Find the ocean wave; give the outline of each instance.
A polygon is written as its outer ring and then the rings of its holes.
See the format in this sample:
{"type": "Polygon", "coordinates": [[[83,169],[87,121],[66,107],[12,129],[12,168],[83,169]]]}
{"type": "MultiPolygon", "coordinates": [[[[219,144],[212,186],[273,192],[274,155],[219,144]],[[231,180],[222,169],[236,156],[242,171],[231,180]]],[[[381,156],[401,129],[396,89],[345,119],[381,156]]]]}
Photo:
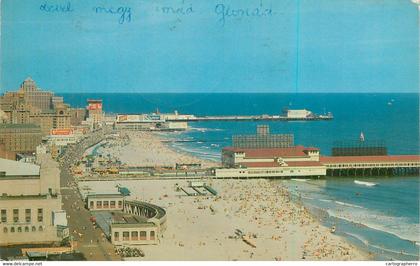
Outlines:
{"type": "Polygon", "coordinates": [[[292,181],[305,182],[311,180],[309,179],[291,179],[292,181]]]}
{"type": "Polygon", "coordinates": [[[339,201],[337,201],[329,199],[318,199],[319,201],[326,202],[334,203],[342,206],[352,207],[353,208],[366,209],[365,207],[358,205],[348,203],[339,201]]]}
{"type": "Polygon", "coordinates": [[[194,156],[205,159],[211,158],[212,160],[216,158],[219,159],[220,159],[220,155],[217,153],[212,153],[205,151],[204,151],[197,149],[192,148],[188,148],[184,146],[179,144],[180,145],[174,145],[173,147],[178,150],[184,152],[188,153],[194,156]]]}
{"type": "Polygon", "coordinates": [[[343,202],[339,201],[334,201],[335,203],[343,206],[353,207],[355,208],[366,209],[365,207],[353,204],[343,202]]]}
{"type": "Polygon", "coordinates": [[[347,232],[344,232],[344,234],[348,235],[358,240],[368,247],[373,247],[379,250],[382,250],[391,253],[401,255],[405,255],[417,257],[419,255],[411,253],[403,252],[396,250],[391,249],[383,247],[370,243],[368,240],[361,236],[360,235],[347,232]]]}
{"type": "Polygon", "coordinates": [[[354,180],[354,183],[360,185],[368,186],[369,187],[376,186],[377,184],[372,182],[368,182],[364,181],[354,180]]]}
{"type": "Polygon", "coordinates": [[[215,128],[201,128],[189,127],[189,130],[197,131],[202,132],[220,131],[223,131],[223,129],[215,128]]]}
{"type": "Polygon", "coordinates": [[[388,216],[366,212],[360,215],[355,214],[351,215],[346,215],[342,213],[337,213],[330,209],[326,210],[330,217],[335,217],[353,223],[362,225],[375,230],[384,232],[395,236],[403,240],[414,242],[420,242],[420,237],[418,234],[420,228],[418,224],[414,224],[408,223],[403,218],[388,216]],[[381,224],[376,222],[381,222],[381,224]]]}
{"type": "Polygon", "coordinates": [[[361,236],[359,235],[347,232],[343,232],[343,233],[352,237],[358,240],[363,243],[363,244],[367,246],[369,245],[369,241],[361,236]]]}
{"type": "Polygon", "coordinates": [[[326,199],[318,199],[320,201],[327,202],[331,202],[334,200],[326,199]]]}

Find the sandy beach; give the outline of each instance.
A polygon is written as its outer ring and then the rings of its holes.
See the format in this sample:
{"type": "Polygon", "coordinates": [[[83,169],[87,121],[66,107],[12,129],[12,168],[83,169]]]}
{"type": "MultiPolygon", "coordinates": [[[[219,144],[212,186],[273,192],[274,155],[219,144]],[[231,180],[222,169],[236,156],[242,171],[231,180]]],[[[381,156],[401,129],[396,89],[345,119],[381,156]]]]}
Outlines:
{"type": "Polygon", "coordinates": [[[214,162],[197,158],[186,153],[181,153],[174,150],[162,142],[162,137],[157,134],[152,132],[140,131],[135,132],[131,131],[122,131],[119,138],[107,141],[108,144],[104,147],[100,147],[97,151],[104,156],[110,155],[117,158],[124,164],[128,166],[149,167],[149,166],[153,167],[157,166],[164,167],[175,167],[176,163],[191,164],[201,163],[203,168],[217,166],[218,164],[214,162]]]}
{"type": "Polygon", "coordinates": [[[367,260],[368,256],[349,244],[342,238],[331,233],[329,229],[320,225],[305,208],[290,201],[288,192],[285,188],[264,179],[254,179],[252,180],[206,180],[218,192],[218,196],[187,196],[181,191],[176,191],[176,185],[184,187],[188,185],[186,181],[174,180],[111,181],[107,182],[88,181],[79,183],[83,193],[87,187],[98,193],[107,193],[114,192],[117,183],[129,188],[132,193],[130,198],[149,202],[164,207],[167,211],[167,229],[161,233],[159,246],[141,246],[146,255],[142,260],[367,260]],[[256,244],[256,248],[247,244],[240,238],[235,238],[235,229],[241,230],[245,234],[256,244]]]}

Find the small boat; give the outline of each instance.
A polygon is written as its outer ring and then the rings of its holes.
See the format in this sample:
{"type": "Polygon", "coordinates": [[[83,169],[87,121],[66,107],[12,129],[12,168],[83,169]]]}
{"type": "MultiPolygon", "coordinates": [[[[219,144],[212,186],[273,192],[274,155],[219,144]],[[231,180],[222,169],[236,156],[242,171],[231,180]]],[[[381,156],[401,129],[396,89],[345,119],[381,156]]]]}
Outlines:
{"type": "Polygon", "coordinates": [[[334,227],[333,225],[330,230],[331,233],[335,233],[336,229],[335,225],[334,227]]]}

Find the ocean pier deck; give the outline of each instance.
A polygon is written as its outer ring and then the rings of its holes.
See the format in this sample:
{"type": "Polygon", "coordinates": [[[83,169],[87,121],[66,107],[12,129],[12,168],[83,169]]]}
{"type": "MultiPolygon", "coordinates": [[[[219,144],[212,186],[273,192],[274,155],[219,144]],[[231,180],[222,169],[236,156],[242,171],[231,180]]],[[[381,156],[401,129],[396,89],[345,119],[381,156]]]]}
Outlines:
{"type": "Polygon", "coordinates": [[[321,163],[327,167],[326,176],[342,177],[349,176],[407,176],[418,175],[420,171],[420,155],[387,155],[383,156],[324,156],[319,159],[321,163]]]}
{"type": "Polygon", "coordinates": [[[328,120],[332,120],[333,116],[329,115],[325,115],[306,117],[292,117],[273,115],[230,115],[225,116],[194,116],[182,118],[169,118],[165,121],[172,122],[190,122],[211,121],[313,121],[328,120]]]}

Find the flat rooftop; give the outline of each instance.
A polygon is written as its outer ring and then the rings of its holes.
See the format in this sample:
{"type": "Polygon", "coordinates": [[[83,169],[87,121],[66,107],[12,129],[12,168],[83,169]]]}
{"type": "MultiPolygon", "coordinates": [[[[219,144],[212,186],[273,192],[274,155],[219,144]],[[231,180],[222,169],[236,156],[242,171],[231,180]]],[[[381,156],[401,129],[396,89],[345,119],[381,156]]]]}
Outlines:
{"type": "Polygon", "coordinates": [[[32,176],[30,177],[39,176],[40,174],[40,166],[35,164],[30,163],[26,163],[0,158],[0,181],[2,177],[17,177],[32,176]]]}
{"type": "Polygon", "coordinates": [[[95,194],[91,193],[93,194],[87,194],[87,198],[122,198],[123,196],[123,195],[119,193],[111,194],[112,193],[105,194],[107,193],[103,194],[99,194],[93,193],[95,194]]]}

